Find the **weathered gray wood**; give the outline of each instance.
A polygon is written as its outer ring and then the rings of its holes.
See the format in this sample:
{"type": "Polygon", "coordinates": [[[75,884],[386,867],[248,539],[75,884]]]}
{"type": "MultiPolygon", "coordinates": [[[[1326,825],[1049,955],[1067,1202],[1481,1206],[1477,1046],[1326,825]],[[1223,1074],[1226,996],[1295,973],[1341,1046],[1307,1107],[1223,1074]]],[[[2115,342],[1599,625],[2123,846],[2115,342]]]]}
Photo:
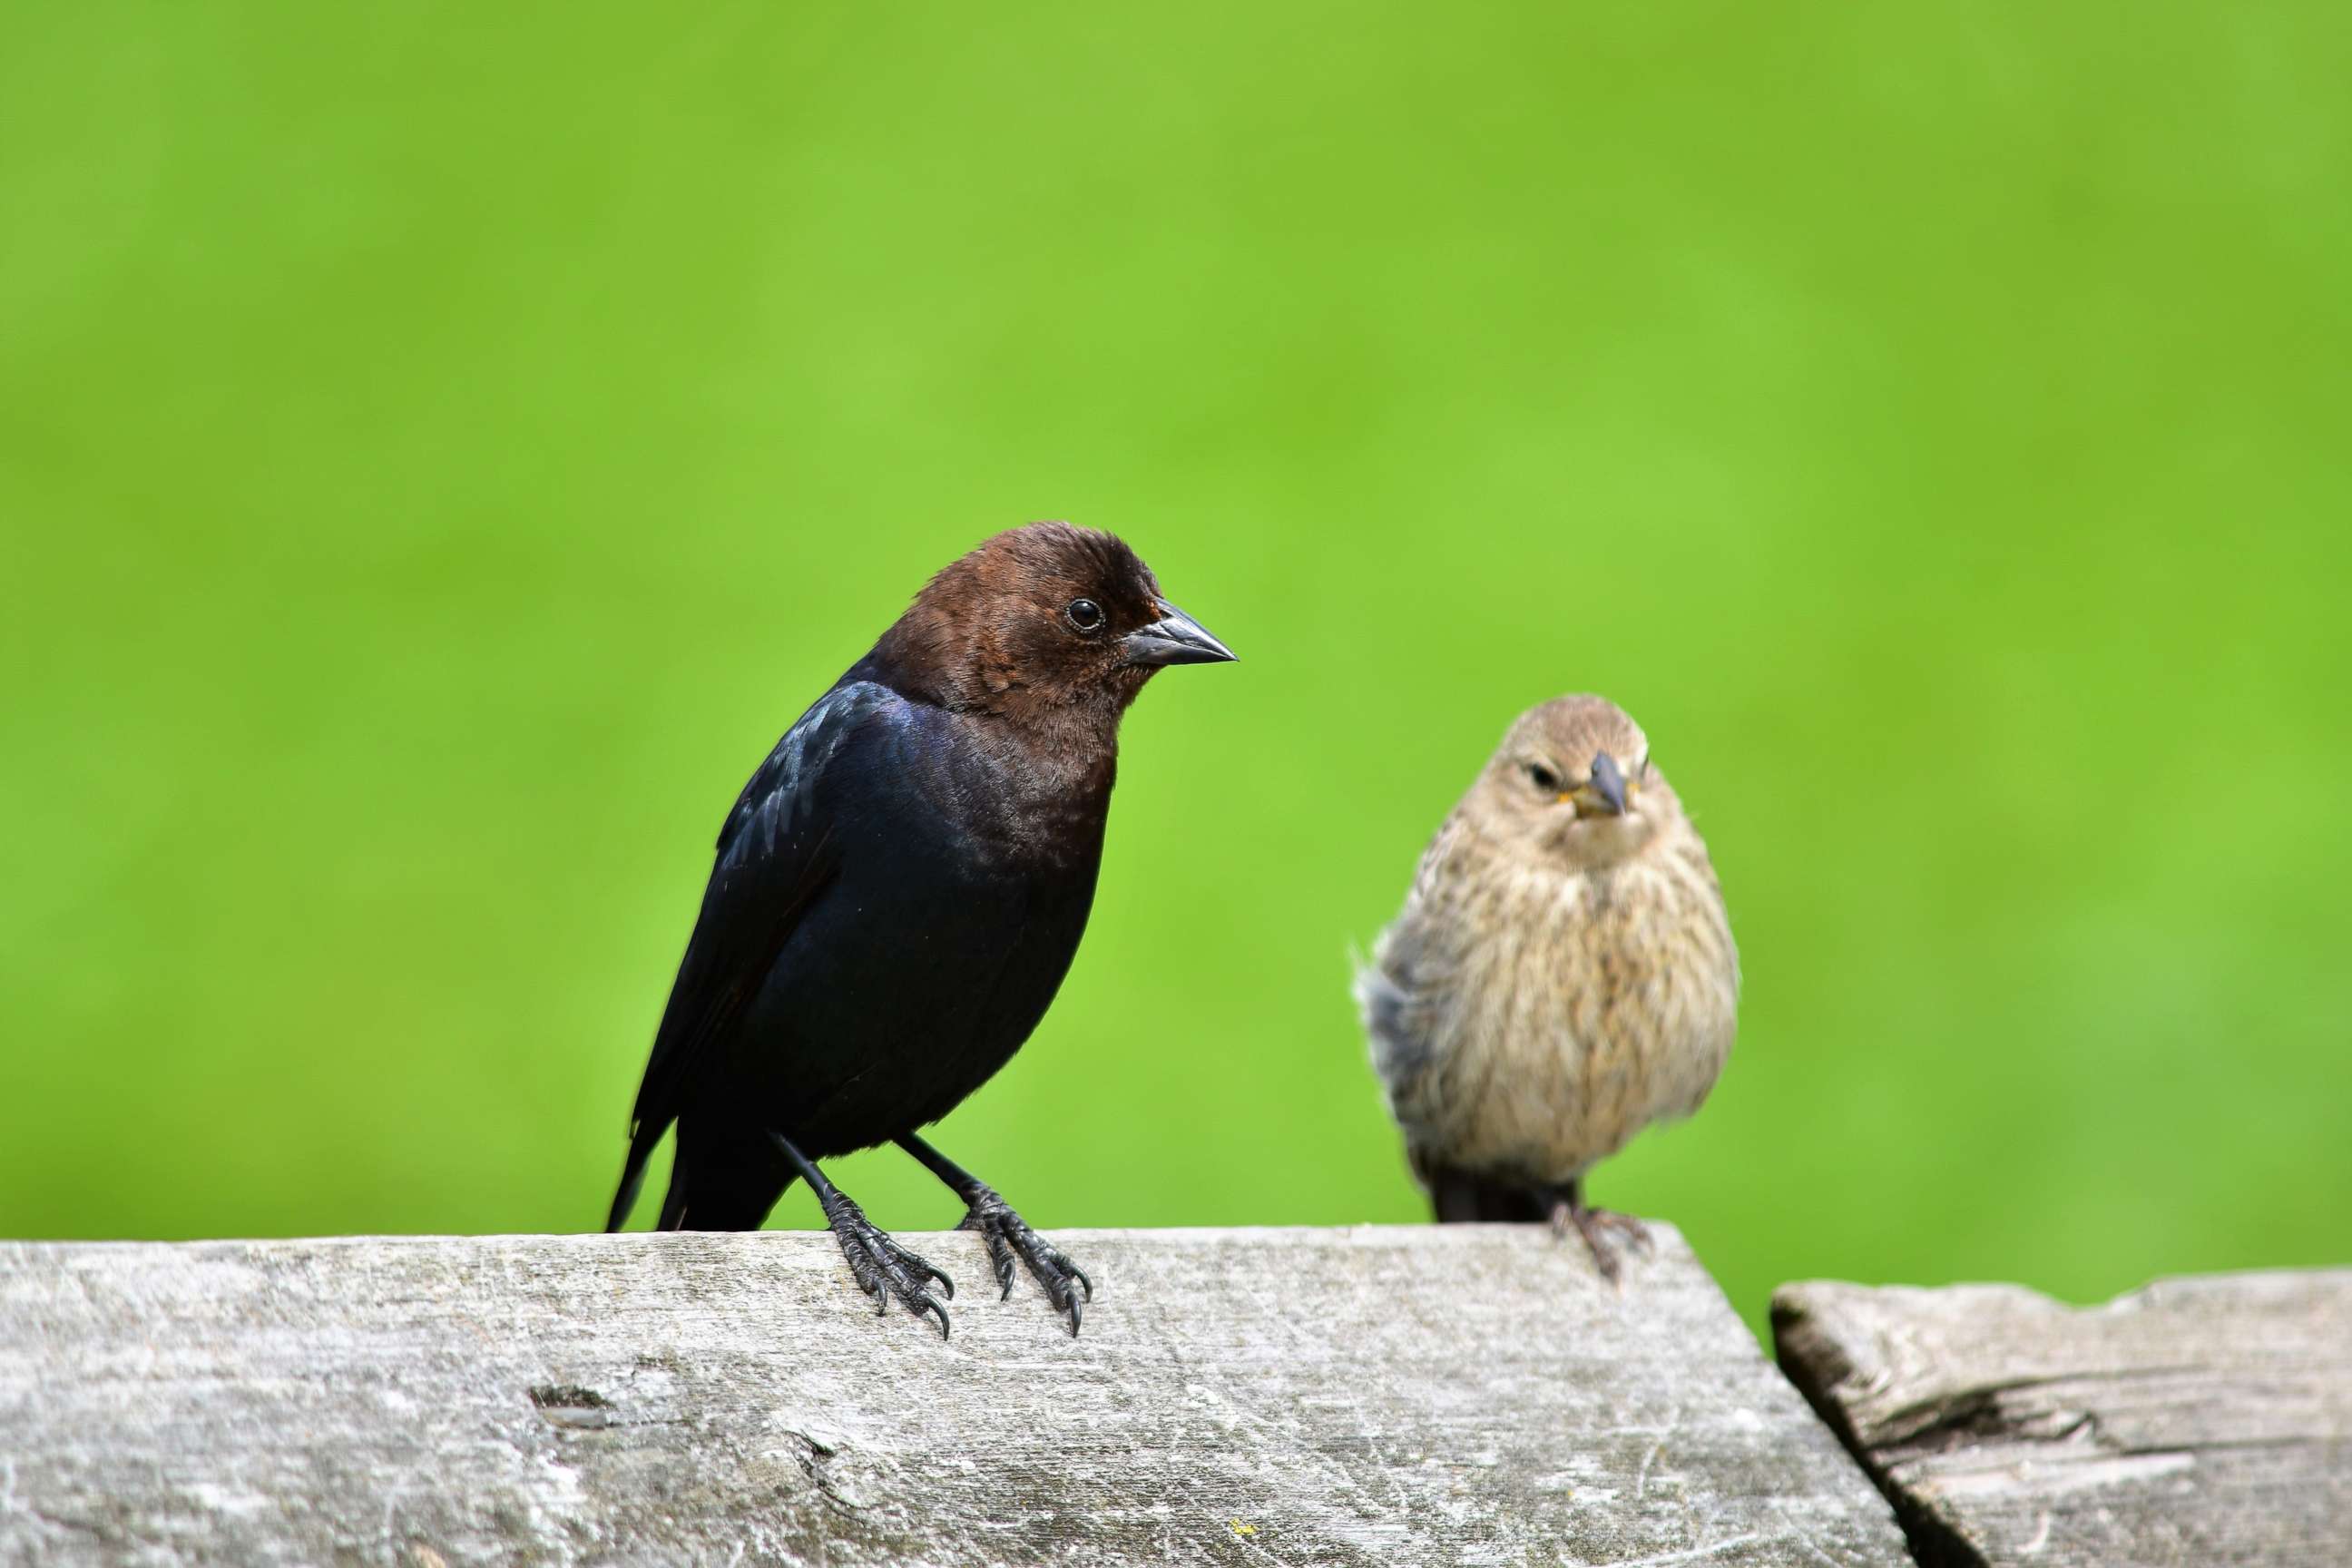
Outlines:
{"type": "Polygon", "coordinates": [[[1814,1283],[1783,1287],[1773,1302],[1780,1363],[1878,1476],[1903,1516],[1921,1561],[1932,1563],[2284,1568],[2352,1565],[2352,1272],[2274,1272],[2166,1280],[2098,1308],[2077,1310],[2010,1285],[1912,1290],[1814,1283]]]}
{"type": "Polygon", "coordinates": [[[1585,1252],[1534,1227],[1063,1233],[1099,1288],[1075,1342],[1025,1284],[998,1302],[974,1237],[907,1237],[961,1280],[950,1342],[914,1319],[867,1310],[824,1235],[562,1237],[0,1247],[0,1562],[1058,1563],[1895,1563],[1906,1560],[1887,1505],[1768,1363],[1678,1237],[1660,1226],[1655,1256],[1632,1258],[1622,1291],[1597,1279],[1585,1252]]]}

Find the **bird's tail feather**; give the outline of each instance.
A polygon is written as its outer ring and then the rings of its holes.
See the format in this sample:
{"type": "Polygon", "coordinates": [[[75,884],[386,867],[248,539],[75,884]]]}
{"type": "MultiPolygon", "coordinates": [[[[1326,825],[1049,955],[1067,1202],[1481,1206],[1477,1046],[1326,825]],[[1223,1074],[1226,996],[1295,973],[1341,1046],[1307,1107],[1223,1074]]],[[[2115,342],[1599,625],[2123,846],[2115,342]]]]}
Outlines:
{"type": "Polygon", "coordinates": [[[1549,1218],[1551,1202],[1549,1194],[1531,1186],[1456,1168],[1435,1165],[1425,1167],[1423,1173],[1437,1223],[1491,1222],[1538,1222],[1549,1218]]]}
{"type": "Polygon", "coordinates": [[[719,1184],[706,1184],[704,1189],[695,1193],[689,1208],[689,1185],[684,1172],[675,1173],[664,1200],[658,1223],[660,1230],[751,1231],[761,1228],[775,1201],[775,1197],[719,1184]]]}
{"type": "Polygon", "coordinates": [[[665,1232],[683,1229],[686,1213],[687,1184],[684,1171],[676,1170],[673,1174],[664,1196],[656,1228],[665,1232]]]}
{"type": "MultiPolygon", "coordinates": [[[[607,1233],[618,1232],[626,1221],[639,1194],[649,1157],[667,1129],[665,1125],[648,1125],[641,1123],[632,1129],[631,1142],[623,1173],[609,1213],[605,1229],[607,1233]]],[[[673,1196],[680,1191],[680,1184],[674,1179],[670,1187],[673,1196]]],[[[666,1200],[664,1215],[667,1217],[668,1205],[666,1200]]],[[[664,1228],[675,1228],[665,1224],[664,1228]]]]}
{"type": "MultiPolygon", "coordinates": [[[[793,1179],[792,1174],[758,1163],[749,1169],[720,1158],[718,1163],[709,1144],[698,1145],[691,1154],[683,1141],[676,1154],[656,1227],[663,1231],[749,1231],[761,1229],[771,1210],[793,1179]]],[[[642,1162],[634,1148],[627,1195],[642,1177],[642,1162]]],[[[764,1137],[753,1147],[764,1161],[764,1137]]]]}

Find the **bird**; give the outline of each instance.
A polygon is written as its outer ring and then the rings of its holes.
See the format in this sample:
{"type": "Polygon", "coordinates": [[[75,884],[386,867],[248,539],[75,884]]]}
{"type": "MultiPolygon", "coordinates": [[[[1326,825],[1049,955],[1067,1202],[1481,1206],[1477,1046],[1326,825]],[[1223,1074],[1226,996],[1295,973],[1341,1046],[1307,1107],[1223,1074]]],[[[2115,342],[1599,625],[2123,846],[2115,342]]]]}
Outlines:
{"type": "Polygon", "coordinates": [[[1000,531],[936,574],[879,639],[789,727],[725,816],[710,876],[631,1111],[627,1155],[605,1227],[618,1231],[632,1210],[651,1152],[675,1122],[676,1159],[658,1219],[660,1229],[754,1230],[795,1179],[811,1188],[860,1289],[887,1314],[894,1301],[948,1333],[952,1279],[877,1226],[819,1168],[825,1158],[894,1142],[959,1195],[1006,1298],[1018,1257],[1076,1335],[1093,1282],[990,1187],[919,1135],[1003,1068],[1045,1014],[1080,945],[1096,888],[1124,712],[1163,667],[1233,661],[1228,647],[1165,597],[1151,569],[1115,534],[1049,521],[1000,531]]]}
{"type": "Polygon", "coordinates": [[[1736,1035],[1740,966],[1724,899],[1705,844],[1653,757],[1645,733],[1622,710],[1601,696],[1564,695],[1521,714],[1423,852],[1402,910],[1356,974],[1355,993],[1377,1079],[1438,1222],[1548,1220],[1558,1235],[1578,1230],[1605,1279],[1619,1277],[1612,1230],[1637,1247],[1649,1240],[1639,1220],[1587,1205],[1585,1175],[1653,1122],[1689,1116],[1705,1101],[1724,1067],[1736,1035]]]}

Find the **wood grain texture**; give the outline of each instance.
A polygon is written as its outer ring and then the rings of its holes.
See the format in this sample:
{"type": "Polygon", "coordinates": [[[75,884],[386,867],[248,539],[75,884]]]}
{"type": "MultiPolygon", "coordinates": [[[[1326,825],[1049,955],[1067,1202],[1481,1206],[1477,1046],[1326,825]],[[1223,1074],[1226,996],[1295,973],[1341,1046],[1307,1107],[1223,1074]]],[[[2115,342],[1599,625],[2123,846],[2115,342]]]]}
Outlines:
{"type": "Polygon", "coordinates": [[[1908,1290],[1810,1282],[1776,1293],[1773,1318],[1780,1363],[1883,1481],[1925,1563],[2294,1568],[2352,1565],[2352,1271],[2261,1273],[2165,1280],[2099,1308],[2074,1309],[2011,1285],[1908,1290]]]}
{"type": "Polygon", "coordinates": [[[792,1233],[0,1246],[0,1563],[588,1563],[1893,1564],[1907,1560],[1886,1503],[1769,1364],[1679,1237],[1660,1225],[1655,1255],[1632,1258],[1622,1290],[1539,1226],[1061,1233],[1098,1289],[1076,1342],[1026,1286],[996,1301],[976,1237],[953,1233],[905,1238],[961,1280],[951,1342],[902,1314],[877,1318],[850,1285],[830,1237],[792,1233]]]}

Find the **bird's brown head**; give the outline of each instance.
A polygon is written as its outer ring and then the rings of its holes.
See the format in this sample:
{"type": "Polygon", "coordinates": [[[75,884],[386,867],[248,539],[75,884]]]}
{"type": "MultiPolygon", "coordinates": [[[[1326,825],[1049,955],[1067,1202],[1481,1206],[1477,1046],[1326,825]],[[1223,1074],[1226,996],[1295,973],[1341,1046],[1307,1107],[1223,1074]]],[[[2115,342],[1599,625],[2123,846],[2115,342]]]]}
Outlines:
{"type": "Polygon", "coordinates": [[[1564,858],[1580,869],[1597,869],[1621,862],[1640,852],[1662,829],[1681,820],[1680,802],[1651,763],[1649,742],[1640,727],[1619,707],[1599,696],[1573,694],[1531,708],[1517,719],[1470,793],[1486,830],[1523,843],[1539,854],[1564,858]]]}
{"type": "Polygon", "coordinates": [[[1220,662],[1236,658],[1220,641],[1163,597],[1152,571],[1123,541],[1109,533],[1047,521],[995,534],[936,574],[876,651],[908,689],[954,710],[988,712],[1054,724],[1091,717],[1113,723],[1156,670],[1173,664],[1220,662]]]}

